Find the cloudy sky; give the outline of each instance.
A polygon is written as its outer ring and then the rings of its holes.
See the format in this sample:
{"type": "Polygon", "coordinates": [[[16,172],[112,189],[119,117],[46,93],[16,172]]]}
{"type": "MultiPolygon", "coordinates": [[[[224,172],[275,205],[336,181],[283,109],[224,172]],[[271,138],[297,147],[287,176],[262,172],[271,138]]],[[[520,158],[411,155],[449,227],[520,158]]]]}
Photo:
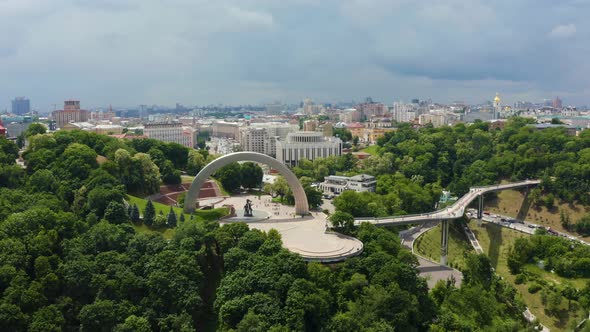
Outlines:
{"type": "Polygon", "coordinates": [[[30,97],[34,108],[47,110],[69,98],[80,99],[85,107],[109,105],[130,107],[139,104],[256,104],[274,101],[297,102],[307,97],[324,102],[360,100],[367,96],[389,104],[397,100],[408,101],[412,98],[429,98],[442,102],[458,101],[477,102],[492,99],[497,91],[508,104],[520,99],[536,101],[558,95],[569,104],[590,104],[589,22],[590,0],[209,0],[0,0],[0,109],[8,108],[11,97],[22,95],[30,97]]]}

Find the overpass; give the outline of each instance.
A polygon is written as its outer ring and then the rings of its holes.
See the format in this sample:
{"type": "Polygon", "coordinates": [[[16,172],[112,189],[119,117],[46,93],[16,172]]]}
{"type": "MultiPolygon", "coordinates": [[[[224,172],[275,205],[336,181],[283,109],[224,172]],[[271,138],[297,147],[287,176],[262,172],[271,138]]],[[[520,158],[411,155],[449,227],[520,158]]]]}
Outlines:
{"type": "Polygon", "coordinates": [[[443,209],[431,212],[419,214],[373,218],[355,218],[355,225],[359,225],[366,222],[379,226],[392,226],[397,225],[420,224],[431,222],[442,222],[441,243],[441,264],[446,265],[447,261],[448,243],[448,221],[461,218],[469,204],[478,198],[478,202],[477,217],[481,219],[483,211],[484,194],[505,190],[527,188],[540,184],[541,180],[526,180],[524,181],[504,184],[485,186],[471,187],[468,193],[467,193],[450,206],[443,209]]]}

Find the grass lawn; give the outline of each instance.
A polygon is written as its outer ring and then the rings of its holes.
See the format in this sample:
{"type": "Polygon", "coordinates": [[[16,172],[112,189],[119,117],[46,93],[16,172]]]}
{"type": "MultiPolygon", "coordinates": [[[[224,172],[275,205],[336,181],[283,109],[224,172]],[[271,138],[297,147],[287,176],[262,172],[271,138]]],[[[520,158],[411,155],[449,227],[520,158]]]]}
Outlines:
{"type": "Polygon", "coordinates": [[[212,178],[209,179],[214,180],[219,188],[220,192],[222,196],[231,196],[223,187],[220,182],[216,179],[212,178]]]}
{"type": "Polygon", "coordinates": [[[378,153],[379,146],[377,145],[374,145],[370,146],[361,150],[363,152],[368,153],[372,155],[377,155],[378,153]]]}
{"type": "MultiPolygon", "coordinates": [[[[197,210],[193,213],[196,217],[204,220],[217,220],[224,216],[228,213],[227,209],[223,208],[218,208],[210,210],[197,210]]],[[[147,203],[147,200],[134,196],[128,195],[128,199],[127,199],[130,204],[136,203],[142,215],[147,203]]],[[[161,212],[166,215],[170,211],[170,206],[156,202],[153,202],[157,214],[161,212]]],[[[177,215],[183,213],[182,208],[178,207],[173,207],[173,209],[177,215]]],[[[187,221],[190,219],[190,214],[184,214],[187,221]]]]}
{"type": "MultiPolygon", "coordinates": [[[[449,226],[449,236],[448,261],[450,266],[462,268],[464,263],[464,254],[468,252],[475,252],[460,226],[459,222],[452,222],[449,226]]],[[[427,257],[436,262],[440,262],[441,232],[441,228],[440,224],[438,226],[426,232],[415,241],[414,246],[415,251],[422,256],[427,257]]]]}
{"type": "MultiPolygon", "coordinates": [[[[225,208],[216,208],[218,209],[206,210],[196,210],[194,214],[197,220],[211,220],[209,221],[217,220],[226,215],[229,211],[225,208]]],[[[175,229],[168,229],[156,230],[148,228],[146,225],[141,224],[139,225],[133,225],[135,229],[138,233],[146,233],[157,232],[162,234],[165,239],[171,239],[175,233],[175,229]]],[[[128,195],[127,200],[129,204],[137,204],[137,205],[142,215],[147,203],[147,200],[134,196],[128,195]]],[[[153,202],[157,215],[161,212],[165,215],[169,213],[170,206],[162,204],[157,202],[153,202]]],[[[181,208],[177,207],[173,207],[173,209],[178,216],[183,213],[181,208]]],[[[190,214],[184,214],[186,220],[190,220],[190,214]]]]}
{"type": "MultiPolygon", "coordinates": [[[[477,222],[472,220],[469,224],[485,253],[489,256],[493,266],[498,274],[513,285],[520,293],[524,301],[531,311],[539,320],[544,325],[553,331],[560,331],[568,329],[570,325],[581,320],[582,312],[568,312],[565,298],[562,304],[562,309],[558,317],[548,315],[545,311],[545,307],[541,300],[541,291],[534,294],[528,292],[529,283],[520,284],[520,285],[515,284],[515,276],[510,273],[507,264],[507,256],[509,248],[518,238],[531,236],[520,232],[497,225],[483,222],[481,227],[477,226],[477,222]]],[[[584,287],[586,279],[568,279],[557,276],[557,275],[543,270],[534,265],[527,265],[525,268],[527,272],[537,275],[547,281],[558,285],[568,283],[570,283],[576,287],[584,287]]]]}
{"type": "Polygon", "coordinates": [[[496,198],[485,199],[485,209],[492,212],[528,221],[537,224],[550,227],[556,230],[577,235],[574,233],[569,232],[562,227],[560,220],[560,209],[570,214],[571,221],[576,221],[585,215],[590,212],[590,207],[585,207],[580,205],[566,204],[560,204],[556,199],[554,208],[548,211],[546,207],[536,208],[530,205],[529,199],[525,200],[525,196],[518,190],[506,190],[498,193],[496,198]]]}
{"type": "MultiPolygon", "coordinates": [[[[182,175],[181,177],[182,181],[182,184],[186,184],[190,183],[194,180],[195,176],[186,175],[182,175]]],[[[219,181],[213,178],[210,178],[210,180],[212,180],[216,182],[219,188],[222,195],[225,196],[230,196],[226,190],[225,192],[225,190],[219,181]]]]}
{"type": "Polygon", "coordinates": [[[195,178],[194,176],[186,175],[181,175],[182,184],[191,183],[192,183],[193,179],[195,178]]]}

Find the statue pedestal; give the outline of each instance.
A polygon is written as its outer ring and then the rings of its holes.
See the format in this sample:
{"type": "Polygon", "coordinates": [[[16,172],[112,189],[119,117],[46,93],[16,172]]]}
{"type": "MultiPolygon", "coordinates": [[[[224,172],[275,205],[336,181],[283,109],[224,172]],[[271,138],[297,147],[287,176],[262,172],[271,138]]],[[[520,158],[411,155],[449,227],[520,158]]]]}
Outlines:
{"type": "Polygon", "coordinates": [[[245,215],[243,210],[238,210],[236,211],[235,212],[235,216],[229,217],[230,218],[225,218],[224,221],[235,222],[255,222],[259,221],[268,220],[270,217],[270,213],[265,211],[259,210],[253,210],[251,215],[245,215]]]}

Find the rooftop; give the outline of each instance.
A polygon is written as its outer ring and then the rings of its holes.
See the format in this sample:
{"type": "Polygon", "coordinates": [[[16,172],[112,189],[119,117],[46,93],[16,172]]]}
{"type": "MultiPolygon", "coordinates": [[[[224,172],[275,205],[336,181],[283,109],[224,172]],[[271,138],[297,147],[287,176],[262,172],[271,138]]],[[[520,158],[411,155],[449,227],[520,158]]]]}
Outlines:
{"type": "Polygon", "coordinates": [[[349,128],[363,128],[364,126],[358,122],[354,122],[356,123],[352,123],[347,126],[349,128]]]}

